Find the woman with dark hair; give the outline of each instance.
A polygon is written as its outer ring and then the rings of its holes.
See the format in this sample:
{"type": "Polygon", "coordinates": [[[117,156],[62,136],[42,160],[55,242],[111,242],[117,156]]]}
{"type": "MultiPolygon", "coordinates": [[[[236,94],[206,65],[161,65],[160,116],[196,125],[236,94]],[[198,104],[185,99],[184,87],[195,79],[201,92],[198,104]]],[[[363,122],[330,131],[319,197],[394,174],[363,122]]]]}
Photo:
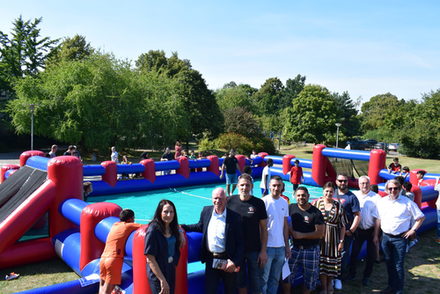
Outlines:
{"type": "Polygon", "coordinates": [[[333,199],[335,189],[332,182],[327,182],[323,187],[323,197],[317,200],[314,204],[321,212],[323,216],[325,224],[325,233],[324,237],[321,241],[320,267],[321,293],[325,294],[333,292],[332,280],[340,275],[342,258],[342,253],[344,246],[345,226],[346,220],[342,205],[339,201],[333,199]]]}
{"type": "Polygon", "coordinates": [[[182,238],[179,232],[178,220],[176,210],[174,203],[168,200],[161,200],[158,205],[152,221],[150,222],[145,240],[145,255],[147,255],[147,271],[150,287],[153,294],[170,294],[174,293],[175,287],[175,275],[176,269],[180,256],[180,244],[182,244],[182,238]]]}

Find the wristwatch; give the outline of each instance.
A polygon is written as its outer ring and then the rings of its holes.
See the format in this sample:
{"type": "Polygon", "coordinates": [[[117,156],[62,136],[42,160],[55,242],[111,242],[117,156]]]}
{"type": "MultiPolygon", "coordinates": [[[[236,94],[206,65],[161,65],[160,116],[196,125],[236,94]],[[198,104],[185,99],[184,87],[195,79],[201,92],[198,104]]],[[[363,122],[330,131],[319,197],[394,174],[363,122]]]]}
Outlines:
{"type": "Polygon", "coordinates": [[[343,243],[344,242],[343,238],[342,240],[339,240],[339,243],[343,243]]]}

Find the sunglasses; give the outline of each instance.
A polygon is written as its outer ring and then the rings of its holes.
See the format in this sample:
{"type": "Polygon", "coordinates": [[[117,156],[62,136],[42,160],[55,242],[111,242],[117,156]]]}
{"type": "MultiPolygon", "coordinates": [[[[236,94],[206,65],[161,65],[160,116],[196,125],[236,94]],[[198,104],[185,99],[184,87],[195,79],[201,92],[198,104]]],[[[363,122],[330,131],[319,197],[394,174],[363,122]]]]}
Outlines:
{"type": "Polygon", "coordinates": [[[337,179],[337,181],[342,183],[347,182],[349,181],[347,180],[341,180],[337,179]]]}
{"type": "Polygon", "coordinates": [[[400,190],[400,188],[394,187],[389,187],[388,190],[390,191],[397,190],[395,191],[400,190]]]}

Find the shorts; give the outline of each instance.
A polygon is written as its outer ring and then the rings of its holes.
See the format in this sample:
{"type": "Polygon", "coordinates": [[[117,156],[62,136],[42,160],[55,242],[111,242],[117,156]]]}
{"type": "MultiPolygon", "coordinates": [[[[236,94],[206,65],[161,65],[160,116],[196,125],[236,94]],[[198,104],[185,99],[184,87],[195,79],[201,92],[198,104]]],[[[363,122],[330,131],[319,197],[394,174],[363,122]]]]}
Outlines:
{"type": "Polygon", "coordinates": [[[237,184],[238,182],[238,178],[236,173],[230,174],[226,173],[226,184],[237,184]]]}
{"type": "Polygon", "coordinates": [[[298,272],[298,268],[302,268],[303,278],[305,287],[312,292],[316,288],[319,277],[320,263],[320,245],[315,245],[305,249],[301,249],[295,246],[292,247],[291,252],[291,256],[289,260],[289,264],[291,271],[290,279],[290,283],[293,284],[298,272]]]}
{"type": "Polygon", "coordinates": [[[123,258],[103,257],[100,262],[100,279],[105,281],[106,283],[110,284],[114,284],[118,285],[121,284],[121,274],[123,262],[123,258]]]}

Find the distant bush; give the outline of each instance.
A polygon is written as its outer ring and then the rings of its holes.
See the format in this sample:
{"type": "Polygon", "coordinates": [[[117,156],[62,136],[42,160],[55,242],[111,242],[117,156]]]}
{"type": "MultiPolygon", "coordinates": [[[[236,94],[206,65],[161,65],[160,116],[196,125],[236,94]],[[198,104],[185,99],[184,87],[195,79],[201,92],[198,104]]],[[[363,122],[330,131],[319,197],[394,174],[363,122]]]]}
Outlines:
{"type": "Polygon", "coordinates": [[[252,141],[248,138],[242,135],[234,133],[226,133],[221,135],[216,139],[216,143],[218,147],[226,150],[235,149],[237,153],[245,154],[249,154],[254,148],[254,145],[252,141]]]}
{"type": "Polygon", "coordinates": [[[269,154],[275,154],[276,152],[276,150],[274,144],[272,140],[266,137],[257,137],[252,139],[254,147],[252,148],[258,152],[266,152],[269,154]]]}

